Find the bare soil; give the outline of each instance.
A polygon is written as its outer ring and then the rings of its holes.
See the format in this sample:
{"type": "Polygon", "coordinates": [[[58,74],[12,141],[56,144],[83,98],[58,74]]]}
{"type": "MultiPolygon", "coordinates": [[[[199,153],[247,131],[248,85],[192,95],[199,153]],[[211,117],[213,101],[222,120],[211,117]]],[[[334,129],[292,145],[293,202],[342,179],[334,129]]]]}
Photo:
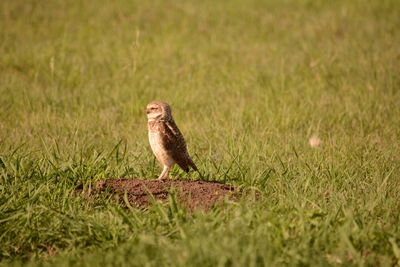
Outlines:
{"type": "Polygon", "coordinates": [[[187,207],[191,211],[198,208],[207,210],[218,204],[222,203],[225,198],[233,200],[237,198],[237,191],[235,187],[221,183],[196,180],[171,179],[157,180],[130,179],[126,178],[113,178],[98,183],[96,187],[96,192],[108,192],[112,194],[117,195],[119,199],[123,201],[125,192],[126,192],[129,203],[138,207],[148,207],[152,202],[152,196],[157,200],[167,200],[171,192],[176,192],[177,201],[181,204],[187,207]]]}

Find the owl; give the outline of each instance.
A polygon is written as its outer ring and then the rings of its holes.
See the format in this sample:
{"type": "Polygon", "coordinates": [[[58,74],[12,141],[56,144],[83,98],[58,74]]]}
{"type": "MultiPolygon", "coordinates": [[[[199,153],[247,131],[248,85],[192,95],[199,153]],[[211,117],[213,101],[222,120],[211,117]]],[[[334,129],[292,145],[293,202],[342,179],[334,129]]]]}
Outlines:
{"type": "Polygon", "coordinates": [[[175,163],[179,165],[185,172],[189,172],[189,167],[193,168],[196,172],[198,170],[195,164],[189,155],[187,150],[186,143],[182,134],[175,123],[172,116],[170,107],[166,102],[153,101],[148,104],[146,110],[148,121],[148,135],[151,148],[157,159],[163,166],[163,170],[158,178],[159,179],[167,179],[171,168],[172,168],[175,163]]]}

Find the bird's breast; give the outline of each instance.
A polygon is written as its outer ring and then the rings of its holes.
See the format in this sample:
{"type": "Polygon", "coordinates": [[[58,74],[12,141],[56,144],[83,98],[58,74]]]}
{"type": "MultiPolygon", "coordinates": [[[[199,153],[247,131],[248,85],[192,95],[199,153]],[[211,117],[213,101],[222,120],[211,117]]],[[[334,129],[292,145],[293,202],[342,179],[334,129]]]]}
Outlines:
{"type": "Polygon", "coordinates": [[[163,150],[162,142],[162,138],[159,132],[157,132],[149,131],[149,142],[152,149],[155,154],[160,151],[163,150]]]}
{"type": "Polygon", "coordinates": [[[165,165],[172,165],[174,162],[168,150],[164,147],[163,142],[163,138],[165,138],[165,134],[156,127],[151,127],[150,123],[149,125],[149,129],[148,134],[150,146],[151,146],[152,150],[159,162],[165,165]]]}

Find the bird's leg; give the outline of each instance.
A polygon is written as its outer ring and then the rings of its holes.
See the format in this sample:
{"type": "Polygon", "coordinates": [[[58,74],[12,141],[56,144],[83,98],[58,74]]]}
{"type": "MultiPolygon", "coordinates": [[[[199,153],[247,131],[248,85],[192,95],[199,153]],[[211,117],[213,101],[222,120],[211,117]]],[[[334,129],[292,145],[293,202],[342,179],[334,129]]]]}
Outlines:
{"type": "Polygon", "coordinates": [[[163,179],[167,179],[168,177],[169,172],[171,168],[171,166],[164,165],[163,170],[159,177],[156,179],[160,180],[163,179]]]}

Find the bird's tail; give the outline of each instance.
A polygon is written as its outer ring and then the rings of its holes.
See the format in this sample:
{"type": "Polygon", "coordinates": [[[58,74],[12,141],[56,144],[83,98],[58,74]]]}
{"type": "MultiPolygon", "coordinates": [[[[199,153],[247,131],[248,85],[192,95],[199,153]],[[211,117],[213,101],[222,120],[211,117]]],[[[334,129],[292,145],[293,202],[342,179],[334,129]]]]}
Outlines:
{"type": "Polygon", "coordinates": [[[199,170],[195,164],[192,159],[189,159],[188,165],[200,175],[200,179],[203,180],[205,180],[205,178],[201,172],[199,170]]]}
{"type": "Polygon", "coordinates": [[[191,158],[189,158],[188,163],[189,166],[193,169],[198,172],[199,171],[197,167],[191,158]]]}

